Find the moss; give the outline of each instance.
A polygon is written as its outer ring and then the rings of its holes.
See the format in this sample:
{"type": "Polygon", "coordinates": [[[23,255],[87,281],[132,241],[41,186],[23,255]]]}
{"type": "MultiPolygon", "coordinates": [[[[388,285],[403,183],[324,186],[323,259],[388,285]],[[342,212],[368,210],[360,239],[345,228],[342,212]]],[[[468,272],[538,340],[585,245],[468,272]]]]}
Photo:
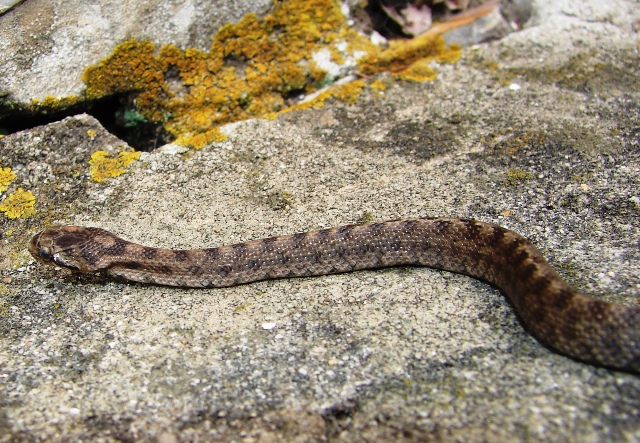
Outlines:
{"type": "Polygon", "coordinates": [[[530,173],[520,169],[513,169],[507,172],[506,184],[509,186],[513,186],[530,179],[534,176],[530,173]]]}
{"type": "Polygon", "coordinates": [[[243,311],[250,307],[253,304],[251,303],[244,303],[234,308],[234,311],[237,312],[243,311]]]}
{"type": "Polygon", "coordinates": [[[141,114],[134,109],[127,108],[124,112],[116,112],[116,117],[121,117],[124,122],[125,128],[133,128],[139,125],[147,122],[146,118],[141,114]]]}
{"type": "Polygon", "coordinates": [[[532,69],[526,68],[512,68],[507,71],[515,76],[521,76],[530,81],[536,81],[547,84],[556,84],[572,88],[582,87],[590,80],[598,75],[605,65],[598,60],[598,52],[594,50],[579,53],[573,56],[563,65],[557,68],[532,69]]]}
{"type": "Polygon", "coordinates": [[[368,224],[374,221],[374,217],[373,213],[369,211],[365,211],[358,219],[356,222],[358,224],[368,224]]]}
{"type": "Polygon", "coordinates": [[[6,191],[8,187],[14,179],[15,179],[16,175],[10,168],[0,168],[0,193],[6,191]]]}
{"type": "Polygon", "coordinates": [[[125,151],[121,152],[114,158],[110,157],[106,151],[97,151],[93,153],[89,162],[90,170],[90,175],[93,180],[97,182],[102,182],[107,179],[119,176],[125,173],[127,168],[134,160],[138,160],[140,156],[140,152],[132,151],[125,151]]]}
{"type": "MultiPolygon", "coordinates": [[[[312,60],[313,53],[328,49],[333,62],[339,65],[353,64],[360,56],[357,69],[367,76],[386,70],[401,71],[420,59],[437,57],[440,62],[451,62],[459,58],[460,48],[448,47],[441,37],[417,38],[408,43],[394,44],[387,50],[382,50],[349,27],[336,0],[288,0],[274,2],[273,11],[262,19],[249,13],[236,24],[227,24],[218,31],[209,52],[192,49],[182,50],[172,45],[157,48],[150,42],[130,40],[117,46],[112,54],[96,65],[86,69],[83,78],[87,86],[86,97],[94,99],[118,93],[133,93],[136,110],[144,119],[161,124],[183,144],[197,148],[221,138],[215,128],[223,124],[254,117],[274,118],[277,113],[285,109],[288,95],[299,92],[311,93],[333,79],[312,60]]],[[[331,96],[351,103],[363,88],[363,82],[358,81],[323,94],[307,104],[294,105],[292,109],[320,106],[331,96]]]]}
{"type": "Polygon", "coordinates": [[[29,191],[25,191],[21,188],[18,188],[18,190],[8,195],[6,199],[0,204],[0,211],[8,218],[12,219],[29,217],[35,214],[34,204],[36,200],[34,195],[29,191]]]}
{"type": "MultiPolygon", "coordinates": [[[[608,54],[599,52],[593,49],[573,55],[565,64],[552,68],[547,67],[540,69],[533,67],[505,68],[497,61],[485,59],[478,54],[470,51],[465,57],[464,63],[475,68],[491,73],[498,84],[506,86],[520,78],[530,82],[537,82],[545,84],[553,84],[568,88],[583,90],[591,82],[597,82],[599,78],[604,79],[614,77],[616,81],[629,81],[637,83],[637,76],[627,77],[629,70],[624,67],[614,65],[608,61],[608,54]]],[[[502,52],[499,57],[504,58],[511,57],[511,53],[502,52]]],[[[633,63],[633,55],[622,57],[621,60],[628,60],[633,63]]]]}
{"type": "Polygon", "coordinates": [[[489,152],[495,152],[509,155],[513,155],[524,149],[548,146],[550,142],[548,134],[543,131],[538,130],[516,131],[511,128],[498,130],[480,138],[480,143],[486,145],[489,152]]]}
{"type": "Polygon", "coordinates": [[[295,203],[295,197],[291,192],[287,191],[282,191],[280,192],[276,192],[269,194],[267,198],[267,202],[273,210],[277,210],[288,209],[293,207],[295,203]]]}

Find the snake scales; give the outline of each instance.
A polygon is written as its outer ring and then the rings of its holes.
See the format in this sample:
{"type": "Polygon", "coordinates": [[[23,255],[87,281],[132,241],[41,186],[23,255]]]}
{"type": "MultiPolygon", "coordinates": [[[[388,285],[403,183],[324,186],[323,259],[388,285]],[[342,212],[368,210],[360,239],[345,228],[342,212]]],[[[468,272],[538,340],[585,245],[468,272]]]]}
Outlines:
{"type": "Polygon", "coordinates": [[[187,250],[157,249],[128,242],[103,229],[72,226],[51,227],[33,237],[29,245],[30,253],[41,262],[80,272],[105,271],[109,275],[133,281],[183,287],[225,287],[263,280],[290,277],[313,276],[401,265],[421,265],[464,274],[483,279],[501,288],[509,298],[525,326],[535,337],[561,353],[589,363],[640,373],[640,307],[636,305],[626,306],[595,299],[572,288],[557,274],[540,253],[527,239],[502,227],[472,220],[449,218],[422,218],[358,225],[351,225],[317,231],[287,235],[214,248],[187,250]]]}

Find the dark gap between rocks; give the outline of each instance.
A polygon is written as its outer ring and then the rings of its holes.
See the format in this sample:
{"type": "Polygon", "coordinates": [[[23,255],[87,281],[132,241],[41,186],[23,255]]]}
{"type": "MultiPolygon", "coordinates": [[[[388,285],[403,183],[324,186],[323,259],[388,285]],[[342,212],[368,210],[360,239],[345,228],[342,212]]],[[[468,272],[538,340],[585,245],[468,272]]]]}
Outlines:
{"type": "Polygon", "coordinates": [[[20,105],[16,105],[0,97],[0,134],[6,135],[62,120],[62,119],[82,113],[86,113],[97,119],[105,129],[128,144],[136,150],[149,152],[156,148],[173,141],[174,137],[165,130],[160,123],[149,122],[130,104],[133,97],[129,94],[119,94],[98,100],[83,102],[61,110],[35,112],[20,105]]]}

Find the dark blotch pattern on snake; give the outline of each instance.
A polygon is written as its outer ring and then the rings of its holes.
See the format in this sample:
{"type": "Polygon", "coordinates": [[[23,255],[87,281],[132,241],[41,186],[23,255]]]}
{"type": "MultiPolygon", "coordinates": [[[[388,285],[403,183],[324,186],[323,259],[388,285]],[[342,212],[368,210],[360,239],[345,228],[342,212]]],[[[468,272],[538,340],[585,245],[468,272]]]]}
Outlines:
{"type": "Polygon", "coordinates": [[[464,274],[483,279],[502,289],[509,298],[525,326],[535,337],[561,353],[589,363],[640,373],[640,307],[609,303],[583,294],[569,286],[554,270],[535,247],[524,237],[501,227],[472,220],[449,218],[423,218],[359,225],[352,225],[311,232],[287,235],[215,248],[187,250],[155,249],[128,242],[103,229],[72,226],[52,227],[34,236],[29,245],[30,253],[41,262],[81,272],[105,271],[109,275],[139,282],[196,288],[223,287],[276,278],[314,276],[401,265],[421,265],[464,274]]]}

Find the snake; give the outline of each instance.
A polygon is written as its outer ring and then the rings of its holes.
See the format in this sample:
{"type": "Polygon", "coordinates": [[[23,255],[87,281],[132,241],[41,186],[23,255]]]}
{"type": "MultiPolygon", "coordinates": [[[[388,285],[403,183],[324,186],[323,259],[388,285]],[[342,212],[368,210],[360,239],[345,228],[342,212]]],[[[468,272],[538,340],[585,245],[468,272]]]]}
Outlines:
{"type": "Polygon", "coordinates": [[[136,282],[190,288],[219,288],[278,278],[317,276],[396,266],[424,266],[466,275],[486,281],[502,290],[526,329],[543,344],[561,354],[589,364],[640,374],[640,307],[637,302],[627,305],[608,302],[582,293],[566,283],[531,242],[517,233],[497,225],[461,218],[416,218],[350,225],[268,238],[211,248],[184,250],[154,248],[127,241],[102,228],[75,226],[52,226],[35,235],[29,242],[29,252],[40,262],[81,273],[106,273],[106,276],[136,282]]]}

